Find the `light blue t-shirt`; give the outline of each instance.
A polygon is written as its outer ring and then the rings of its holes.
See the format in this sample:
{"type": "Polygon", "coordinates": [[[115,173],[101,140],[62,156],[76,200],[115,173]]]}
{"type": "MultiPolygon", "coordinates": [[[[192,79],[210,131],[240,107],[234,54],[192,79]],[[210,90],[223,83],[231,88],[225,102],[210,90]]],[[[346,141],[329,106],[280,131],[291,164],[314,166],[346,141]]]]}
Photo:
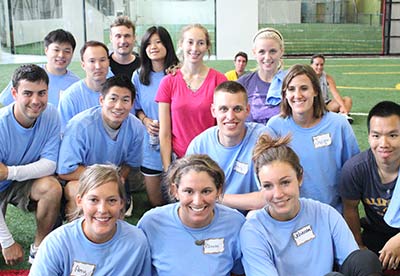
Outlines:
{"type": "MultiPolygon", "coordinates": [[[[46,70],[46,72],[49,78],[48,93],[48,102],[52,104],[57,107],[59,102],[60,94],[64,91],[71,85],[81,79],[68,69],[65,75],[55,75],[48,72],[45,67],[45,63],[39,66],[46,70]]],[[[12,96],[11,92],[12,82],[10,81],[4,89],[0,95],[0,103],[5,106],[15,101],[12,96]]]]}
{"type": "Polygon", "coordinates": [[[58,111],[60,115],[61,123],[61,132],[63,133],[67,124],[69,120],[77,114],[85,110],[95,106],[99,105],[99,100],[101,93],[98,91],[93,91],[86,85],[84,80],[80,80],[80,81],[73,84],[66,90],[65,90],[61,96],[58,107],[58,111]]]}
{"type": "Polygon", "coordinates": [[[246,133],[241,143],[232,147],[225,147],[219,142],[218,135],[218,126],[209,128],[193,139],[188,148],[186,155],[193,154],[207,154],[214,160],[215,160],[225,173],[226,179],[224,187],[224,194],[243,194],[258,191],[260,186],[254,170],[254,165],[252,159],[252,151],[260,135],[264,133],[272,133],[272,131],[267,127],[261,124],[246,122],[246,133]]]}
{"type": "Polygon", "coordinates": [[[344,116],[330,112],[326,112],[319,123],[312,127],[308,128],[303,128],[296,124],[292,117],[283,118],[278,115],[270,119],[267,124],[272,130],[276,136],[284,136],[291,132],[292,138],[290,145],[299,157],[304,170],[303,184],[300,189],[300,193],[302,197],[311,198],[328,204],[332,206],[342,213],[342,204],[339,192],[339,182],[341,169],[346,161],[360,152],[356,138],[350,124],[349,124],[344,116]]]}
{"type": "Polygon", "coordinates": [[[138,223],[138,227],[143,230],[149,242],[152,259],[152,275],[166,276],[187,275],[208,275],[228,276],[232,272],[236,274],[244,274],[241,262],[241,253],[239,241],[239,232],[241,227],[245,220],[244,216],[239,212],[228,207],[216,204],[214,210],[214,217],[212,221],[208,226],[201,228],[191,228],[184,225],[178,215],[178,209],[181,203],[175,203],[155,208],[145,213],[138,223]],[[194,241],[198,239],[206,240],[205,245],[196,245],[194,241]]]}
{"type": "Polygon", "coordinates": [[[391,200],[389,204],[388,208],[384,216],[384,219],[386,223],[392,227],[399,228],[400,228],[400,167],[399,169],[398,176],[391,200]]]}
{"type": "Polygon", "coordinates": [[[131,114],[124,120],[121,126],[116,140],[112,140],[105,130],[101,113],[102,109],[99,105],[82,112],[71,119],[66,128],[61,145],[57,169],[57,173],[62,174],[67,174],[76,170],[79,165],[89,166],[95,164],[104,164],[111,163],[117,166],[126,165],[133,167],[140,167],[142,160],[142,144],[144,127],[138,119],[131,114]]]}
{"type": "MultiPolygon", "coordinates": [[[[56,109],[53,105],[49,104],[40,116],[36,120],[35,124],[30,128],[23,128],[16,120],[13,113],[14,104],[9,105],[0,109],[0,162],[7,166],[11,166],[26,165],[37,161],[43,158],[57,162],[60,143],[60,123],[58,114],[56,109]]],[[[12,180],[4,180],[0,182],[0,192],[5,190],[11,184],[12,180]]]]}
{"type": "MultiPolygon", "coordinates": [[[[139,110],[143,110],[147,117],[155,120],[159,120],[158,109],[158,105],[155,101],[155,97],[161,80],[165,75],[163,71],[159,72],[150,72],[150,85],[145,85],[139,81],[139,72],[137,69],[133,74],[132,81],[136,89],[136,95],[134,109],[135,111],[139,110]]],[[[149,143],[149,135],[147,131],[144,132],[143,149],[143,161],[142,166],[150,169],[154,170],[163,171],[161,159],[160,152],[161,151],[153,149],[149,143]]]]}
{"type": "Polygon", "coordinates": [[[34,276],[48,276],[91,275],[147,276],[151,276],[151,263],[149,247],[145,236],[142,231],[135,226],[121,220],[117,220],[117,229],[111,240],[100,244],[91,242],[85,235],[82,229],[83,217],[70,223],[64,225],[54,230],[43,240],[37,253],[29,275],[34,276]],[[91,272],[94,268],[94,274],[82,272],[91,272]]]}
{"type": "Polygon", "coordinates": [[[324,275],[332,271],[334,261],[341,265],[352,252],[359,249],[351,231],[340,214],[330,206],[310,199],[300,199],[300,211],[294,218],[288,221],[280,221],[273,219],[265,209],[258,210],[253,216],[247,219],[240,232],[240,241],[243,254],[242,260],[246,275],[256,276],[317,275],[324,275]]]}

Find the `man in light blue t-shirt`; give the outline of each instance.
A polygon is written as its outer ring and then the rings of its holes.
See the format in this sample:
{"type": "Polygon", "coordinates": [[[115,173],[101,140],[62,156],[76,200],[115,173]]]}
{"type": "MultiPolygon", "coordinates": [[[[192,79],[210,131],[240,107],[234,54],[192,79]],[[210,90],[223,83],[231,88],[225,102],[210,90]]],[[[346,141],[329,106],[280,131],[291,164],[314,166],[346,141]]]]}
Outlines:
{"type": "Polygon", "coordinates": [[[130,113],[135,97],[135,89],[131,81],[125,76],[117,76],[107,79],[101,89],[101,95],[99,100],[100,106],[96,106],[88,109],[74,116],[68,123],[66,127],[60,149],[57,171],[61,179],[67,181],[64,189],[66,202],[66,210],[67,217],[75,208],[75,198],[77,190],[79,177],[85,171],[87,166],[95,164],[113,164],[121,168],[121,176],[126,180],[131,169],[140,167],[142,160],[142,146],[144,126],[134,115],[130,113]]]}
{"type": "MultiPolygon", "coordinates": [[[[45,48],[44,51],[47,58],[47,63],[40,65],[47,73],[49,78],[48,93],[48,102],[56,106],[58,105],[60,94],[75,82],[79,81],[79,77],[69,70],[67,68],[71,62],[76,45],[76,41],[71,33],[62,29],[57,29],[48,33],[44,39],[44,44],[45,48]]],[[[12,85],[11,80],[7,86],[0,95],[0,105],[6,106],[14,101],[11,91],[12,85]]]]}
{"type": "MultiPolygon", "coordinates": [[[[0,202],[1,216],[6,213],[7,204],[10,203],[28,212],[34,212],[37,226],[34,241],[30,249],[29,261],[33,262],[37,249],[44,238],[52,229],[58,215],[62,190],[61,185],[54,176],[60,142],[60,123],[56,108],[48,102],[48,88],[49,78],[45,70],[33,64],[19,66],[15,71],[12,80],[12,87],[11,92],[15,102],[5,107],[0,110],[0,202]]],[[[3,256],[7,265],[14,265],[24,260],[24,255],[22,247],[13,238],[8,229],[3,217],[0,221],[0,242],[3,256]]]]}
{"type": "Polygon", "coordinates": [[[212,159],[216,161],[223,170],[226,176],[226,181],[222,203],[230,207],[245,211],[262,208],[265,201],[259,189],[259,184],[255,174],[252,159],[252,154],[253,148],[258,138],[261,134],[266,132],[270,133],[269,129],[262,124],[246,122],[250,109],[245,88],[237,82],[231,81],[227,81],[222,83],[215,89],[213,101],[211,108],[212,115],[217,120],[217,125],[208,129],[193,139],[188,148],[186,155],[191,154],[208,154],[212,159]]]}
{"type": "Polygon", "coordinates": [[[107,77],[109,65],[108,50],[107,46],[101,42],[95,41],[89,41],[84,44],[80,51],[81,59],[81,65],[86,74],[85,78],[75,83],[65,90],[61,96],[58,107],[61,121],[61,132],[63,133],[65,127],[70,119],[77,114],[87,109],[99,105],[100,91],[107,77]]]}

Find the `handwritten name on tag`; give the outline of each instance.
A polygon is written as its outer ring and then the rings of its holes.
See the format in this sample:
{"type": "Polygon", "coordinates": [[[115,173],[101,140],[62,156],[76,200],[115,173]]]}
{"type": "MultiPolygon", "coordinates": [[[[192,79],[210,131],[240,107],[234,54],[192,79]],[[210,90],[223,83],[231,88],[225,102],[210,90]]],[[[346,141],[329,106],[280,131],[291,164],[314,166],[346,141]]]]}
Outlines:
{"type": "Polygon", "coordinates": [[[294,240],[297,246],[300,246],[305,243],[315,238],[315,234],[314,234],[310,225],[307,225],[298,230],[293,233],[292,234],[294,240]]]}
{"type": "Polygon", "coordinates": [[[96,265],[87,263],[80,262],[78,261],[74,261],[71,272],[71,276],[90,276],[94,275],[94,270],[95,272],[96,265]]]}
{"type": "Polygon", "coordinates": [[[238,172],[239,173],[244,175],[248,172],[249,166],[248,164],[242,162],[236,161],[234,167],[234,171],[238,172]]]}
{"type": "Polygon", "coordinates": [[[203,253],[206,254],[215,254],[224,252],[224,238],[217,238],[213,239],[209,239],[205,240],[205,242],[203,246],[203,253]]]}
{"type": "Polygon", "coordinates": [[[314,136],[313,139],[314,148],[319,148],[326,147],[330,145],[331,145],[332,141],[331,137],[329,133],[325,133],[327,134],[323,134],[316,136],[314,136]]]}

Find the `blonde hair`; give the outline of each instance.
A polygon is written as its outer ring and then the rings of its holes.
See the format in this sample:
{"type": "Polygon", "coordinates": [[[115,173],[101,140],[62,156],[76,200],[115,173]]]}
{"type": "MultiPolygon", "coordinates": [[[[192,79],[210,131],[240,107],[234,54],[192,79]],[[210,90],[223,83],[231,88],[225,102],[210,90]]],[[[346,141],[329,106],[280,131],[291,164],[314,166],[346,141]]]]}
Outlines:
{"type": "Polygon", "coordinates": [[[278,42],[282,51],[284,48],[284,40],[282,34],[277,30],[273,28],[264,28],[259,30],[258,31],[254,36],[253,39],[253,47],[255,46],[255,42],[259,40],[260,39],[273,39],[278,42]]]}
{"type": "Polygon", "coordinates": [[[191,24],[187,25],[181,29],[180,36],[178,43],[180,46],[183,42],[184,38],[184,34],[188,31],[195,28],[200,29],[204,34],[206,38],[206,43],[208,50],[208,54],[210,57],[211,53],[211,41],[209,33],[207,29],[202,25],[198,23],[194,24],[191,24]]]}
{"type": "MultiPolygon", "coordinates": [[[[117,183],[119,195],[121,200],[125,201],[125,190],[124,183],[122,182],[118,167],[114,165],[110,164],[93,164],[95,165],[88,166],[84,172],[80,175],[77,194],[82,197],[90,191],[99,187],[107,183],[112,182],[117,183]]],[[[71,220],[77,219],[83,215],[83,211],[81,207],[78,206],[75,211],[71,214],[67,215],[71,220]]]]}
{"type": "MultiPolygon", "coordinates": [[[[253,49],[257,48],[256,47],[256,42],[261,39],[272,39],[276,41],[279,45],[281,51],[283,52],[284,50],[284,40],[282,34],[277,30],[273,28],[265,28],[258,30],[258,31],[253,37],[253,49]]],[[[279,70],[283,68],[283,61],[281,57],[280,60],[278,67],[278,71],[279,70]]]]}

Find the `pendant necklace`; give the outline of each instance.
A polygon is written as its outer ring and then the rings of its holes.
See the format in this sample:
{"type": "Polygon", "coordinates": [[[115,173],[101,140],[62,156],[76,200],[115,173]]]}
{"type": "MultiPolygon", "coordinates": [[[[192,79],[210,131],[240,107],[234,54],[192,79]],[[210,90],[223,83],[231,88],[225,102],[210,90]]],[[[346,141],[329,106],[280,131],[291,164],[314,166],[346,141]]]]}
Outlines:
{"type": "Polygon", "coordinates": [[[195,245],[200,246],[204,245],[205,241],[204,239],[198,239],[188,230],[183,226],[183,227],[188,234],[193,238],[195,245]]]}

